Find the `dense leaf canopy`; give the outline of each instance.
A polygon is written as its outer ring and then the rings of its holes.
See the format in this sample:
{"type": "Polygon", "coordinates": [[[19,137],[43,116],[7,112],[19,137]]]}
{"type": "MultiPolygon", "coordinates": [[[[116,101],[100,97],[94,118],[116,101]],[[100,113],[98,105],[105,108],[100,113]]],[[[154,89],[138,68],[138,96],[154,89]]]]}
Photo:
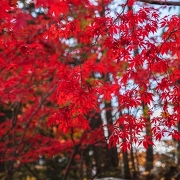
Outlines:
{"type": "MultiPolygon", "coordinates": [[[[179,141],[180,136],[177,127],[180,117],[180,21],[178,16],[162,16],[157,8],[150,6],[144,5],[135,10],[134,5],[140,3],[133,0],[127,0],[127,2],[118,1],[117,8],[113,13],[113,0],[101,0],[97,1],[83,0],[41,0],[31,1],[1,0],[0,7],[0,99],[1,106],[0,141],[0,161],[14,161],[24,163],[36,160],[42,154],[49,157],[71,148],[75,144],[85,148],[91,144],[98,143],[101,138],[105,140],[103,131],[94,130],[91,125],[96,119],[97,113],[101,114],[108,108],[103,105],[111,102],[111,109],[114,113],[114,124],[112,128],[108,127],[109,131],[109,147],[119,144],[123,150],[130,149],[132,143],[138,146],[142,144],[145,148],[153,144],[152,139],[160,140],[165,136],[171,136],[179,141]],[[145,130],[149,116],[152,135],[146,135],[145,130]],[[68,137],[65,142],[62,137],[73,130],[76,135],[74,139],[68,137]],[[160,115],[154,115],[157,109],[161,111],[160,115]],[[53,130],[53,135],[49,132],[53,130]]],[[[108,126],[109,119],[103,120],[107,122],[103,126],[108,126]]]]}

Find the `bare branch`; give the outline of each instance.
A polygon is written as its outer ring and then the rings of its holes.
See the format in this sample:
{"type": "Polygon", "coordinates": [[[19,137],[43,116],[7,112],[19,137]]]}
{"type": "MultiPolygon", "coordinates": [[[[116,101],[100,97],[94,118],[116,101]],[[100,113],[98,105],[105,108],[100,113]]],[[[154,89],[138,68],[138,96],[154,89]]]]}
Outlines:
{"type": "Polygon", "coordinates": [[[38,180],[40,180],[40,179],[37,173],[32,170],[27,164],[24,164],[24,165],[31,174],[38,180]]]}
{"type": "Polygon", "coordinates": [[[180,6],[180,2],[170,1],[164,1],[158,0],[160,1],[156,0],[137,0],[137,1],[146,3],[150,4],[159,5],[174,6],[180,6]]]}
{"type": "Polygon", "coordinates": [[[67,180],[68,172],[69,174],[70,167],[75,156],[78,150],[81,145],[81,143],[80,143],[76,145],[75,144],[74,149],[70,158],[67,165],[63,179],[63,180],[67,180]]]}

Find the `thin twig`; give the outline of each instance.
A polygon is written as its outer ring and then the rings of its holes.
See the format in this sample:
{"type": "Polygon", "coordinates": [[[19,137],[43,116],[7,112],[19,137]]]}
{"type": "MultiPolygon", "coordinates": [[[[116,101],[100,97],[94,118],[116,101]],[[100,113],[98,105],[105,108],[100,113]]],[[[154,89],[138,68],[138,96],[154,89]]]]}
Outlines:
{"type": "Polygon", "coordinates": [[[159,5],[172,6],[180,6],[180,2],[170,1],[164,1],[158,0],[160,1],[156,0],[138,0],[136,1],[143,2],[149,4],[159,5]]]}
{"type": "Polygon", "coordinates": [[[69,174],[70,167],[75,156],[78,150],[81,145],[81,143],[80,143],[76,145],[75,144],[73,152],[68,162],[65,173],[63,179],[63,180],[67,180],[68,172],[69,174]]]}

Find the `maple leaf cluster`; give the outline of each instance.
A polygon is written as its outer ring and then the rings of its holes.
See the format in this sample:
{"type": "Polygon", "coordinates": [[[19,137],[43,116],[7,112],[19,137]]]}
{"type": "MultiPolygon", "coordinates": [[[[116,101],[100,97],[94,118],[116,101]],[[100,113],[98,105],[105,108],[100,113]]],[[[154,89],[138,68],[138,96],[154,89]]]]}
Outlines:
{"type": "Polygon", "coordinates": [[[131,7],[127,11],[127,7],[133,6],[134,1],[129,1],[125,4],[120,4],[121,12],[112,16],[108,7],[113,1],[104,1],[103,7],[100,2],[96,4],[88,0],[81,1],[77,0],[41,0],[31,1],[27,10],[25,5],[21,8],[17,1],[10,1],[2,0],[0,7],[0,68],[1,72],[0,79],[1,84],[0,91],[1,114],[2,120],[0,125],[1,143],[0,154],[4,154],[2,160],[14,160],[18,158],[25,162],[38,158],[38,154],[47,154],[54,155],[73,145],[69,141],[62,143],[60,138],[52,138],[40,132],[45,128],[48,132],[51,127],[56,127],[60,134],[69,132],[72,128],[79,129],[83,132],[80,142],[86,146],[88,141],[93,144],[104,136],[99,130],[91,131],[90,123],[97,112],[101,114],[101,104],[112,101],[115,97],[117,106],[112,105],[112,110],[116,109],[119,115],[111,132],[109,145],[115,146],[119,143],[123,150],[129,148],[132,143],[144,146],[146,149],[148,144],[153,145],[152,138],[159,140],[167,134],[178,140],[180,136],[176,127],[180,118],[180,73],[179,54],[180,44],[179,40],[180,32],[180,18],[176,16],[160,18],[158,9],[150,7],[142,7],[135,13],[131,7]],[[145,131],[147,120],[157,108],[161,109],[161,115],[150,119],[152,137],[146,136],[145,131]],[[158,38],[152,36],[162,28],[165,32],[158,38]],[[148,108],[147,112],[143,112],[143,104],[148,108]],[[45,145],[40,147],[41,143],[45,145]]]}

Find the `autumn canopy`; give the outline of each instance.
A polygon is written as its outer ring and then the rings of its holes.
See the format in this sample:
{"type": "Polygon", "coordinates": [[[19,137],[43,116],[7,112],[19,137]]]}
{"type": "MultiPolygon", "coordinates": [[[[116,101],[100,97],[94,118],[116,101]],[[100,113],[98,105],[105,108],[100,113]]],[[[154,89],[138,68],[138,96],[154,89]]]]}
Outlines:
{"type": "Polygon", "coordinates": [[[38,159],[40,155],[50,157],[67,150],[72,151],[72,147],[84,149],[95,143],[101,145],[105,142],[110,148],[120,144],[120,149],[125,151],[133,145],[147,148],[152,145],[154,140],[160,140],[164,137],[170,136],[178,141],[180,137],[178,126],[180,119],[180,20],[178,16],[160,15],[160,8],[166,7],[162,5],[158,8],[133,0],[122,1],[104,0],[95,1],[85,0],[35,0],[24,1],[10,0],[1,0],[0,7],[0,114],[0,162],[7,161],[12,163],[17,167],[28,162],[32,162],[38,159]],[[159,114],[155,113],[158,109],[159,114]]]}

